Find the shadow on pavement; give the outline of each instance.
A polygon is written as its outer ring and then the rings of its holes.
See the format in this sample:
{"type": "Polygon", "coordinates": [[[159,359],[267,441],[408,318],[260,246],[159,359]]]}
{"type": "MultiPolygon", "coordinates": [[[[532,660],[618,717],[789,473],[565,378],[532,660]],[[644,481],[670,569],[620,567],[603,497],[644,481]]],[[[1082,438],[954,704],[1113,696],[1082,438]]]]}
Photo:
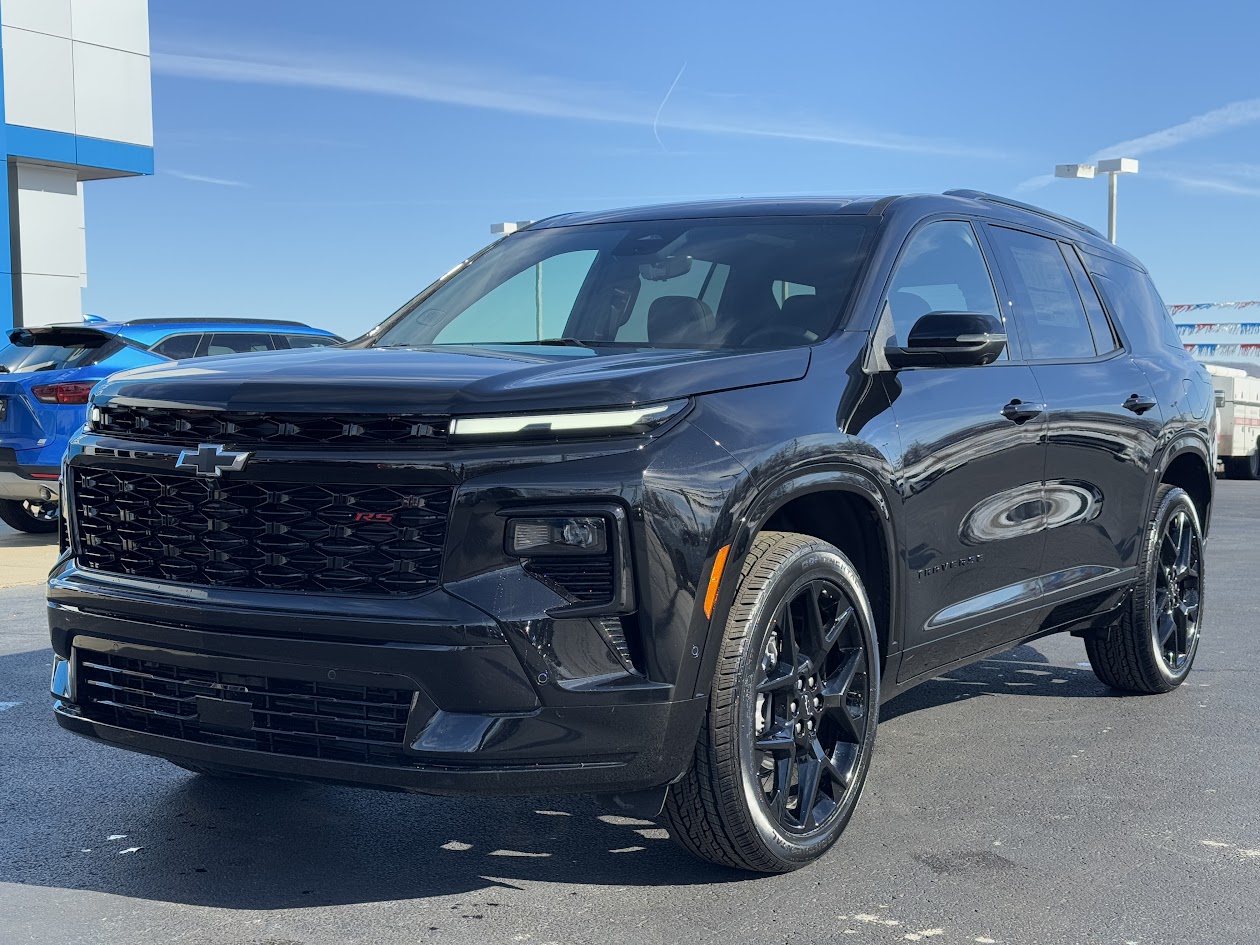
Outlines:
{"type": "MultiPolygon", "coordinates": [[[[0,658],[0,700],[19,699],[17,707],[0,713],[0,840],[7,850],[0,862],[0,881],[230,909],[262,910],[463,896],[453,915],[481,915],[501,907],[495,893],[534,883],[639,887],[745,881],[755,877],[699,863],[672,845],[660,825],[608,814],[588,798],[450,799],[251,778],[223,779],[187,773],[166,762],[77,739],[54,725],[46,692],[49,652],[39,651],[0,658]]],[[[885,719],[951,702],[964,689],[994,695],[1115,697],[1086,670],[1051,666],[1033,648],[1018,648],[995,659],[948,674],[948,681],[930,681],[885,706],[885,719]]]]}
{"type": "Polygon", "coordinates": [[[102,746],[60,730],[53,719],[47,689],[50,654],[45,650],[0,657],[0,701],[18,700],[0,716],[0,882],[88,890],[129,897],[224,908],[264,910],[476,894],[460,906],[473,914],[496,908],[494,890],[541,882],[625,887],[700,884],[746,880],[752,877],[700,863],[675,847],[658,824],[611,815],[587,797],[483,799],[420,796],[306,783],[194,775],[162,760],[102,746]]]}
{"type": "Polygon", "coordinates": [[[985,660],[949,672],[920,684],[913,689],[891,700],[881,708],[880,721],[889,721],[900,716],[952,702],[962,696],[1019,696],[1065,698],[1097,698],[1124,699],[1132,696],[1104,686],[1088,667],[1066,667],[1050,664],[1046,657],[1031,645],[1024,644],[985,660]]]}

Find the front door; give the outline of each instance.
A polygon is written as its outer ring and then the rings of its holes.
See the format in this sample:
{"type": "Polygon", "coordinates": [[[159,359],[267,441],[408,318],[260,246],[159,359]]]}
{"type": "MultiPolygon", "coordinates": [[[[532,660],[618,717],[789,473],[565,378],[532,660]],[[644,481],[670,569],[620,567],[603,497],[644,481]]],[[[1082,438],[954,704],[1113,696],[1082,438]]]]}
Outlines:
{"type": "MultiPolygon", "coordinates": [[[[1018,361],[1018,346],[992,365],[906,369],[884,375],[901,442],[895,473],[901,495],[904,538],[904,653],[897,678],[905,680],[1025,633],[1039,588],[1044,543],[1042,489],[1045,460],[1043,399],[1031,367],[1018,361]]],[[[896,339],[903,345],[915,320],[931,311],[976,311],[1006,321],[971,223],[946,220],[925,224],[908,241],[891,278],[886,305],[896,339]]]]}

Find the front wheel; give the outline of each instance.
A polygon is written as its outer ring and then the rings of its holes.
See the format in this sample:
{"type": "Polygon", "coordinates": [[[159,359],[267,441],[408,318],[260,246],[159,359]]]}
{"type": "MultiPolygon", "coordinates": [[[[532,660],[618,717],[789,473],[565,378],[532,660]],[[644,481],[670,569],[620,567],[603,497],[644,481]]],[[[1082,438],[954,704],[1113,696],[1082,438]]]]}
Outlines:
{"type": "Polygon", "coordinates": [[[857,572],[842,552],[824,541],[793,533],[765,532],[758,536],[742,567],[734,602],[726,624],[705,720],[688,774],[669,789],[665,810],[672,838],[692,854],[720,865],[758,872],[786,872],[813,862],[835,843],[854,811],[866,777],[874,745],[879,703],[878,647],[868,598],[857,572]]]}
{"type": "Polygon", "coordinates": [[[1196,508],[1186,492],[1174,486],[1162,485],[1157,493],[1153,511],[1144,536],[1138,564],[1138,579],[1119,622],[1104,633],[1086,639],[1087,654],[1095,675],[1104,683],[1119,690],[1140,693],[1167,693],[1181,684],[1190,672],[1199,644],[1205,581],[1203,538],[1196,508]]]}
{"type": "Polygon", "coordinates": [[[0,520],[17,530],[29,533],[43,534],[57,532],[59,525],[59,504],[54,501],[24,500],[7,500],[0,500],[0,520]]]}

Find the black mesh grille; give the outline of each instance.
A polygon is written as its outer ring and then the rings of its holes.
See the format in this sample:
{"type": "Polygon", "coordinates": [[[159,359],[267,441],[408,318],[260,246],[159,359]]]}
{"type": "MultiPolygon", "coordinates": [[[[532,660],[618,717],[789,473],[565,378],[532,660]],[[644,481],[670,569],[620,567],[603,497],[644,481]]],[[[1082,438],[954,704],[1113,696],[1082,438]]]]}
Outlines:
{"type": "Polygon", "coordinates": [[[244,481],[142,472],[75,468],[73,504],[81,565],[101,571],[199,585],[356,595],[415,595],[437,584],[452,492],[449,487],[353,485],[244,481]]]}
{"type": "Polygon", "coordinates": [[[527,570],[553,584],[578,602],[592,604],[610,601],[614,593],[614,576],[613,560],[610,555],[596,556],[563,556],[530,558],[525,565],[527,570]]]}
{"type": "Polygon", "coordinates": [[[376,445],[385,447],[436,448],[444,446],[449,423],[447,418],[406,414],[382,415],[240,412],[193,410],[106,405],[98,408],[92,431],[119,437],[185,445],[212,442],[232,446],[353,446],[376,445]]]}
{"type": "Polygon", "coordinates": [[[409,763],[403,752],[407,722],[415,691],[209,671],[81,649],[76,668],[79,706],[89,719],[122,728],[191,741],[303,757],[393,765],[409,763]]]}

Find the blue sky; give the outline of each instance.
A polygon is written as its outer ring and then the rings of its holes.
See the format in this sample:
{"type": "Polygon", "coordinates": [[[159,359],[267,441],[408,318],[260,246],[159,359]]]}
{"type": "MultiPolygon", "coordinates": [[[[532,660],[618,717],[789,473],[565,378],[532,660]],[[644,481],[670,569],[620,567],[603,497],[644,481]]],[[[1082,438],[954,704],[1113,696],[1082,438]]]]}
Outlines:
{"type": "Polygon", "coordinates": [[[603,3],[583,2],[442,4],[401,0],[217,0],[212,4],[151,0],[156,176],[88,184],[89,311],[110,315],[252,315],[297,318],[350,335],[365,329],[489,239],[489,224],[561,212],[710,196],[914,192],[973,187],[1019,197],[1105,228],[1106,183],[1046,179],[1053,165],[1121,154],[1141,159],[1141,174],[1120,181],[1119,242],[1146,262],[1169,303],[1260,298],[1256,254],[1260,205],[1260,84],[1254,64],[1260,9],[1239,3],[888,3],[603,3]]]}

